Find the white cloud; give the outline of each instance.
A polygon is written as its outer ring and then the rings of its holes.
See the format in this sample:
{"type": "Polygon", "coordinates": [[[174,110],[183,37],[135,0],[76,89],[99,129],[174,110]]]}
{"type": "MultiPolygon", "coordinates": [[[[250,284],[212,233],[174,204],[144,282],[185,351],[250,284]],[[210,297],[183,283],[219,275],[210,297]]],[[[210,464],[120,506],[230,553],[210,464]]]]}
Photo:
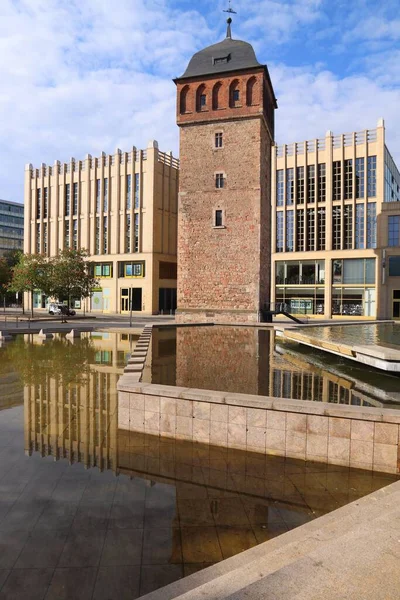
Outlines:
{"type": "MultiPolygon", "coordinates": [[[[55,159],[83,158],[88,152],[95,156],[104,151],[111,154],[117,146],[126,151],[133,145],[144,148],[150,139],[158,139],[161,149],[178,151],[178,130],[175,124],[175,87],[171,79],[182,74],[191,55],[199,49],[221,38],[224,22],[222,15],[210,0],[204,3],[210,11],[207,19],[186,0],[174,5],[170,0],[56,0],[0,0],[0,140],[0,197],[22,202],[24,164],[30,162],[37,166],[42,162],[52,164],[55,159]]],[[[388,141],[395,157],[400,159],[400,139],[395,137],[399,99],[399,55],[389,48],[372,53],[359,65],[363,74],[339,78],[323,55],[314,56],[312,65],[303,60],[304,67],[289,67],[281,61],[269,66],[279,104],[277,115],[277,142],[282,143],[322,136],[328,128],[340,132],[374,127],[378,117],[385,116],[388,127],[388,141]]],[[[235,8],[239,13],[234,22],[234,36],[254,43],[261,63],[268,59],[270,48],[287,49],[296,37],[327,25],[326,3],[321,0],[260,0],[256,3],[235,0],[235,8]]],[[[226,1],[220,0],[218,9],[226,8],[226,1]]],[[[385,35],[394,35],[391,28],[385,35]]]]}

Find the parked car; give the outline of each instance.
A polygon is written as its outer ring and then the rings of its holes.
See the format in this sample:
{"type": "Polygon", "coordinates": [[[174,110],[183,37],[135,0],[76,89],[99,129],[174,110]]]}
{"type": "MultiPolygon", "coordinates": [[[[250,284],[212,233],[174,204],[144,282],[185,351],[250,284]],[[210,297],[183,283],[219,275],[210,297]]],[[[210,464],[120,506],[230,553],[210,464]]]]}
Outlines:
{"type": "Polygon", "coordinates": [[[76,311],[61,303],[50,303],[48,309],[49,314],[52,315],[59,315],[74,316],[76,313],[76,311]]]}

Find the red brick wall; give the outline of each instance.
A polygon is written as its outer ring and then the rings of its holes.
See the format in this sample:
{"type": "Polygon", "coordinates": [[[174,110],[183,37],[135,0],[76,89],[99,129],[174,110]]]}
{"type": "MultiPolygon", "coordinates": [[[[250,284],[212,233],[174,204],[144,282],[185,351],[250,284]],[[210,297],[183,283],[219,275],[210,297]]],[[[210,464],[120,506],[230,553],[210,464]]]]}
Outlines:
{"type": "Polygon", "coordinates": [[[178,218],[178,320],[202,321],[217,318],[216,310],[220,321],[239,321],[257,320],[259,309],[269,298],[270,246],[270,170],[271,139],[264,117],[264,94],[269,92],[264,83],[264,70],[257,73],[188,83],[186,102],[186,112],[181,114],[180,94],[185,84],[178,83],[178,123],[181,127],[180,138],[180,186],[178,218]],[[207,100],[205,110],[196,113],[196,91],[203,83],[207,100]],[[240,100],[234,108],[229,106],[231,82],[239,81],[240,100]],[[219,95],[219,110],[213,110],[212,93],[214,84],[220,81],[222,85],[219,95]],[[215,210],[223,210],[225,229],[213,228],[215,210]],[[257,78],[251,105],[247,105],[247,83],[251,77],[257,78]],[[222,190],[215,187],[215,173],[224,173],[225,185],[222,190]],[[215,132],[223,132],[223,148],[215,149],[215,132]],[[185,311],[195,311],[194,315],[184,315],[185,311]]]}

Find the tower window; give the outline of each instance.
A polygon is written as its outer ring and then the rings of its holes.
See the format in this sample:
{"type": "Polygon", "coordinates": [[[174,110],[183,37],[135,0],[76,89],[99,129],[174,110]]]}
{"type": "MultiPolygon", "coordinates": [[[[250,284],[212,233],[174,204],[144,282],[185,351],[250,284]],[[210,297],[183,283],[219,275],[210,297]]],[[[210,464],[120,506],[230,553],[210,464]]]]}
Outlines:
{"type": "Polygon", "coordinates": [[[236,90],[233,91],[233,100],[234,102],[238,102],[240,99],[240,91],[236,89],[236,90]]]}
{"type": "Polygon", "coordinates": [[[224,177],[223,173],[218,173],[217,175],[216,173],[216,178],[215,182],[216,188],[220,189],[224,187],[224,177]]]}
{"type": "Polygon", "coordinates": [[[206,106],[206,96],[205,94],[201,94],[200,97],[200,107],[202,108],[206,106]]]}
{"type": "Polygon", "coordinates": [[[219,132],[215,134],[215,147],[218,148],[222,148],[223,144],[223,134],[219,132]]]}
{"type": "Polygon", "coordinates": [[[215,213],[215,227],[222,227],[223,225],[223,211],[221,210],[216,210],[215,213]]]}

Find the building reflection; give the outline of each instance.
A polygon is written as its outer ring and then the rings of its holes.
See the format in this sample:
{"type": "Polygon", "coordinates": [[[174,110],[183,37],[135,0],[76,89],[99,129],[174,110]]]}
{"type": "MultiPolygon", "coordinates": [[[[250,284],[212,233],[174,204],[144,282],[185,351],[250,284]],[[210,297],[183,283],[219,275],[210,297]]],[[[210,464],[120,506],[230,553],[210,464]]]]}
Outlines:
{"type": "Polygon", "coordinates": [[[70,341],[60,335],[43,343],[35,336],[31,336],[30,343],[16,343],[9,346],[20,361],[19,369],[24,380],[25,450],[28,455],[37,450],[43,456],[52,455],[55,459],[66,458],[71,462],[81,462],[87,467],[97,467],[101,469],[117,469],[117,381],[122,373],[137,337],[122,334],[99,333],[95,334],[83,334],[80,341],[70,341]]]}
{"type": "Polygon", "coordinates": [[[271,330],[242,327],[201,326],[203,327],[153,328],[151,352],[151,372],[145,374],[145,381],[166,385],[269,396],[274,397],[352,405],[383,407],[399,401],[400,397],[393,378],[382,374],[378,390],[373,375],[354,366],[355,375],[338,360],[330,356],[329,370],[322,365],[326,357],[318,359],[318,351],[309,352],[296,344],[285,342],[271,330]]]}

